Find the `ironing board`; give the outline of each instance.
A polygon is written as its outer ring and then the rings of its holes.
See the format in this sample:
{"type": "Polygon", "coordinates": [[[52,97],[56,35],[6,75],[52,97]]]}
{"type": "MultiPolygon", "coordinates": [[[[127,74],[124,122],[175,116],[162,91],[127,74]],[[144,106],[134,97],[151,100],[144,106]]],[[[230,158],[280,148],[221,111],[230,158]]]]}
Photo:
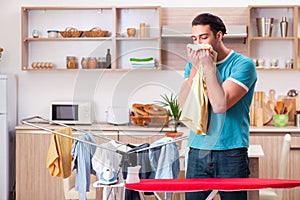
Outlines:
{"type": "Polygon", "coordinates": [[[138,183],[126,183],[125,186],[128,189],[134,190],[142,192],[192,192],[206,190],[212,190],[211,194],[207,198],[207,200],[211,200],[216,195],[218,191],[229,191],[252,190],[257,190],[265,188],[276,188],[283,189],[287,188],[300,187],[300,180],[277,179],[255,178],[180,178],[178,179],[143,179],[138,183]]]}

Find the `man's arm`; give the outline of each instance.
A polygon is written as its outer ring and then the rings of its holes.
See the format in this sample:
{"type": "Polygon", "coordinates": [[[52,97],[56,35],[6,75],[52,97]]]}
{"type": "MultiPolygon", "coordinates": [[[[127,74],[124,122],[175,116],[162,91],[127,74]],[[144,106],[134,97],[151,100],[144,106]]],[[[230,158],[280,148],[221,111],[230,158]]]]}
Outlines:
{"type": "MultiPolygon", "coordinates": [[[[213,110],[216,113],[222,113],[229,109],[241,99],[245,95],[247,91],[241,86],[234,82],[230,80],[225,80],[221,85],[218,81],[216,73],[216,69],[213,63],[212,57],[206,52],[200,56],[201,59],[198,58],[199,54],[194,57],[194,61],[196,60],[204,66],[205,70],[206,81],[208,97],[213,110]]],[[[183,108],[186,99],[190,91],[191,86],[193,82],[193,79],[198,69],[193,65],[189,76],[187,80],[183,84],[180,91],[178,99],[181,108],[183,108]]]]}
{"type": "Polygon", "coordinates": [[[213,110],[216,113],[222,113],[226,111],[232,107],[234,105],[245,95],[247,91],[241,86],[234,82],[230,80],[226,80],[221,84],[218,82],[217,77],[215,70],[207,70],[205,71],[206,77],[206,81],[208,97],[213,110]]]}
{"type": "Polygon", "coordinates": [[[192,67],[189,77],[184,82],[179,93],[178,98],[178,102],[182,110],[182,108],[183,108],[187,97],[190,91],[193,81],[193,79],[197,71],[198,70],[193,67],[192,67]]]}

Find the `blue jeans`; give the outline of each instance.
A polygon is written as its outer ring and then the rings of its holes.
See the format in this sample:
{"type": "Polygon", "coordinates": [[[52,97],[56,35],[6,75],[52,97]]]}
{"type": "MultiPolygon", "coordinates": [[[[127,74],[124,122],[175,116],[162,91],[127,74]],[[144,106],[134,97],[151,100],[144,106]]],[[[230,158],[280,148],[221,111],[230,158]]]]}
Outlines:
{"type": "MultiPolygon", "coordinates": [[[[247,148],[243,148],[228,150],[222,150],[218,151],[212,150],[213,151],[202,150],[191,148],[190,149],[188,157],[188,162],[186,174],[186,178],[248,178],[250,173],[249,168],[249,160],[248,155],[247,148]]],[[[219,191],[222,200],[247,200],[247,191],[225,192],[219,191]]],[[[188,192],[185,194],[186,200],[205,200],[211,191],[202,191],[198,192],[188,192]]]]}

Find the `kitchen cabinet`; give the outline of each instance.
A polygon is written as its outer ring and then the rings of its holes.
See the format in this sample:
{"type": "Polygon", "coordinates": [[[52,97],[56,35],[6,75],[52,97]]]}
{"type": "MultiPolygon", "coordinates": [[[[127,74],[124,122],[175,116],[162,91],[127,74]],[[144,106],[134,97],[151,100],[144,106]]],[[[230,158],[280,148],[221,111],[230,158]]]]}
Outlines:
{"type": "Polygon", "coordinates": [[[16,199],[20,200],[45,199],[45,195],[47,195],[48,199],[64,199],[63,186],[62,179],[51,177],[46,167],[46,161],[49,143],[50,143],[50,135],[40,134],[17,134],[16,137],[16,199]]]}
{"type": "MultiPolygon", "coordinates": [[[[52,177],[46,167],[46,162],[50,140],[51,134],[45,131],[35,129],[35,128],[24,127],[16,130],[16,199],[19,200],[47,199],[64,199],[63,182],[61,178],[56,177],[52,177]]],[[[113,139],[117,139],[117,132],[110,131],[99,132],[95,134],[103,135],[113,139]]],[[[95,138],[98,144],[105,142],[101,139],[95,138]]]]}
{"type": "MultiPolygon", "coordinates": [[[[288,169],[290,173],[289,176],[290,179],[300,179],[299,162],[300,164],[300,132],[297,133],[293,134],[292,133],[291,146],[290,159],[290,163],[294,163],[295,164],[290,164],[289,169],[288,169]],[[296,164],[297,163],[299,164],[296,164]]],[[[293,188],[295,189],[291,189],[289,193],[291,198],[289,199],[298,199],[300,196],[300,189],[298,188],[293,188]]]]}
{"type": "Polygon", "coordinates": [[[108,49],[110,49],[111,55],[111,66],[112,70],[127,69],[131,68],[129,60],[130,56],[139,58],[152,57],[157,61],[156,66],[160,66],[161,58],[160,47],[161,43],[160,34],[160,6],[144,6],[142,7],[22,7],[21,13],[22,19],[22,70],[32,70],[32,64],[40,62],[49,62],[53,63],[56,69],[66,69],[66,56],[76,56],[79,68],[81,68],[80,62],[83,57],[105,57],[108,49]],[[98,27],[109,32],[107,37],[72,37],[64,38],[60,36],[56,38],[48,38],[47,33],[48,30],[55,30],[64,31],[67,27],[71,27],[81,31],[87,31],[93,28],[98,27]],[[136,36],[132,38],[128,38],[126,31],[128,27],[136,28],[137,32],[136,36]],[[139,26],[141,22],[146,24],[143,37],[139,33],[139,26]],[[31,33],[35,30],[39,30],[39,37],[33,37],[31,33]]]}
{"type": "MultiPolygon", "coordinates": [[[[254,144],[261,145],[263,149],[264,153],[264,157],[260,158],[259,173],[259,178],[278,178],[279,166],[279,162],[281,154],[281,149],[285,134],[289,133],[292,137],[290,151],[288,157],[288,162],[286,172],[287,179],[300,179],[300,173],[298,169],[300,155],[300,137],[299,130],[293,128],[289,130],[285,129],[277,128],[271,128],[266,127],[262,128],[253,128],[250,135],[250,144],[254,144]]],[[[289,189],[283,190],[283,199],[295,200],[299,199],[300,193],[300,189],[298,188],[289,189]]]]}
{"type": "Polygon", "coordinates": [[[299,38],[298,34],[299,26],[299,7],[291,5],[277,6],[267,6],[248,6],[248,56],[253,59],[255,59],[260,63],[257,69],[275,69],[277,70],[282,69],[286,70],[291,69],[291,65],[287,63],[293,63],[293,69],[300,69],[300,66],[297,64],[299,59],[299,46],[298,48],[299,38]],[[283,17],[287,18],[288,24],[287,37],[281,37],[280,23],[283,17]],[[274,18],[273,24],[269,25],[267,22],[262,24],[262,28],[258,28],[260,23],[257,22],[257,18],[274,18]],[[271,30],[270,34],[267,33],[271,30]],[[277,60],[277,66],[274,62],[276,63],[277,60]],[[266,32],[264,30],[265,28],[266,32]]]}
{"type": "MultiPolygon", "coordinates": [[[[51,176],[46,167],[46,161],[51,134],[49,132],[26,125],[21,125],[16,127],[16,199],[19,200],[46,199],[64,199],[63,187],[63,183],[61,178],[51,176]]],[[[118,126],[103,124],[94,124],[92,125],[79,125],[75,127],[88,132],[90,132],[95,135],[107,137],[116,140],[127,143],[134,144],[150,143],[163,137],[165,133],[160,131],[160,127],[151,127],[149,128],[137,126],[118,126]]],[[[39,124],[37,125],[42,126],[47,129],[53,130],[61,128],[61,126],[45,124],[39,124]]],[[[102,139],[99,137],[94,137],[98,144],[108,141],[102,139]]],[[[74,131],[74,137],[78,137],[78,133],[74,131]]],[[[165,131],[170,131],[172,128],[166,128],[165,131]]]]}

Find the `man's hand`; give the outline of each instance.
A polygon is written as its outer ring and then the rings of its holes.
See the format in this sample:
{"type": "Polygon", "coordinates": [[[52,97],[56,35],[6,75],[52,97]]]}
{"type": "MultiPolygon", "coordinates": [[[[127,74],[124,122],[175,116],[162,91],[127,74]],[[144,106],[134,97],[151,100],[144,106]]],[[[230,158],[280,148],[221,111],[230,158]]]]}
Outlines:
{"type": "Polygon", "coordinates": [[[194,67],[198,70],[200,65],[203,65],[206,71],[207,70],[213,69],[213,65],[214,57],[213,52],[209,49],[206,48],[197,50],[193,50],[193,49],[188,47],[187,50],[188,59],[192,62],[193,67],[194,67]]]}

